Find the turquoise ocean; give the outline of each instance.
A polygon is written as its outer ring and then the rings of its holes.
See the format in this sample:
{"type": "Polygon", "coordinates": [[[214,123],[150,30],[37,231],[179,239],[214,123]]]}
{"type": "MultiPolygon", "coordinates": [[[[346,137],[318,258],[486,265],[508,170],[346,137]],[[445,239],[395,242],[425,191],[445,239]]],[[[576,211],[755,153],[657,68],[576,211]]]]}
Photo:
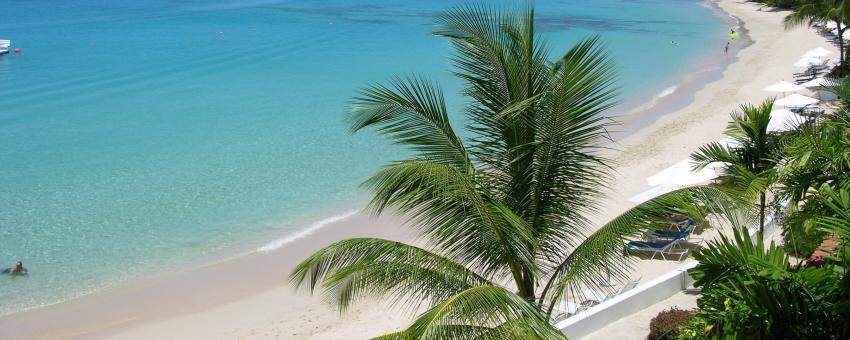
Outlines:
{"type": "MultiPolygon", "coordinates": [[[[357,185],[382,164],[403,154],[372,133],[349,135],[343,117],[349,99],[357,89],[402,74],[423,74],[440,83],[448,94],[449,107],[455,112],[464,105],[458,94],[461,83],[452,78],[447,41],[430,35],[434,14],[464,1],[318,0],[314,1],[214,0],[54,0],[32,1],[0,0],[0,39],[8,39],[22,51],[0,56],[0,266],[22,260],[32,273],[27,278],[0,277],[0,315],[58,302],[164,267],[174,268],[246,245],[264,250],[286,245],[287,238],[356,210],[365,195],[357,185]]],[[[696,61],[721,54],[730,19],[701,0],[537,0],[538,26],[558,56],[581,38],[598,32],[609,45],[619,66],[624,104],[646,102],[661,93],[670,93],[675,80],[696,61]]],[[[516,1],[490,1],[493,7],[517,6],[516,1]]]]}

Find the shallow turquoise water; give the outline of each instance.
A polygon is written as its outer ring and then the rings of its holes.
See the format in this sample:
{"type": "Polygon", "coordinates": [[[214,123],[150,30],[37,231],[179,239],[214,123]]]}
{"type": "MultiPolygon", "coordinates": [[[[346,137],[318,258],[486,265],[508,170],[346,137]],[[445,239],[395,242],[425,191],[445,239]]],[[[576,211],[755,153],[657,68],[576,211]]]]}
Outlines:
{"type": "MultiPolygon", "coordinates": [[[[28,279],[0,278],[0,315],[72,297],[108,283],[245,242],[258,242],[257,235],[282,234],[305,227],[308,221],[341,213],[335,209],[360,196],[356,185],[382,163],[399,156],[399,152],[371,134],[349,135],[341,118],[355,89],[397,74],[423,73],[444,84],[452,108],[459,109],[458,82],[450,77],[447,42],[429,35],[433,13],[463,1],[414,2],[381,0],[329,1],[166,1],[159,0],[23,1],[1,0],[0,39],[11,39],[23,52],[0,57],[0,265],[21,259],[32,273],[28,279]]],[[[728,23],[697,0],[578,0],[574,1],[537,1],[538,25],[556,52],[563,53],[574,41],[593,33],[602,33],[619,62],[625,100],[640,101],[652,97],[692,60],[720,52],[728,23]]],[[[514,1],[500,1],[495,6],[511,5],[514,1]]]]}

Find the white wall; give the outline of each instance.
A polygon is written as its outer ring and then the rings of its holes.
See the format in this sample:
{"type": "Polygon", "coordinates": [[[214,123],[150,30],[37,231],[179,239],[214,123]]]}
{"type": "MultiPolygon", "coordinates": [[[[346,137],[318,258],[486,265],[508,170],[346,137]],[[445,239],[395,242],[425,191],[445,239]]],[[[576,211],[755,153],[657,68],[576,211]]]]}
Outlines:
{"type": "Polygon", "coordinates": [[[571,339],[577,339],[585,336],[619,319],[637,312],[664,300],[689,287],[693,281],[686,271],[696,266],[698,262],[692,261],[662,276],[647,282],[574,316],[560,322],[555,326],[571,339]]]}

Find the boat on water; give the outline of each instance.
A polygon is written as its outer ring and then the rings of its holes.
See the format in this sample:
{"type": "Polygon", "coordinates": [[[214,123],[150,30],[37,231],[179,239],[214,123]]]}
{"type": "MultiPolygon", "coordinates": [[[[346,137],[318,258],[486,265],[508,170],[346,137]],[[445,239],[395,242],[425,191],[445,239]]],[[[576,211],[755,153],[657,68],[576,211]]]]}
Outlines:
{"type": "Polygon", "coordinates": [[[0,54],[4,54],[9,52],[9,47],[11,43],[11,41],[9,40],[0,40],[0,54]]]}

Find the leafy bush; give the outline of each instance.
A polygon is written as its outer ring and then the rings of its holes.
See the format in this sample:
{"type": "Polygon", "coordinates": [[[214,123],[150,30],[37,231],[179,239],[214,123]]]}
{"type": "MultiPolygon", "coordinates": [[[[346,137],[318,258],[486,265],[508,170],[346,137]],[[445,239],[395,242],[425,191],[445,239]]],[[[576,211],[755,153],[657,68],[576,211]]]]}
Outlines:
{"type": "Polygon", "coordinates": [[[704,340],[708,338],[706,335],[711,333],[711,326],[705,319],[701,317],[697,314],[694,314],[691,318],[688,324],[683,326],[680,330],[680,335],[678,340],[704,340]]]}
{"type": "Polygon", "coordinates": [[[808,259],[820,245],[826,237],[826,233],[817,229],[806,230],[801,228],[791,228],[793,229],[788,229],[783,232],[783,250],[787,253],[801,259],[808,259]]]}
{"type": "MultiPolygon", "coordinates": [[[[697,317],[704,319],[710,327],[703,327],[705,339],[850,339],[846,321],[850,315],[844,306],[850,305],[846,291],[842,291],[841,283],[850,281],[842,277],[845,269],[829,262],[822,268],[792,266],[787,255],[775,244],[766,245],[759,239],[754,243],[748,234],[735,229],[733,233],[734,240],[722,235],[719,240],[710,241],[706,247],[694,253],[699,265],[688,272],[695,279],[694,287],[701,289],[703,295],[698,301],[697,317]]],[[[682,331],[687,337],[700,332],[692,327],[682,331]]],[[[850,263],[850,257],[842,257],[843,263],[850,263]]]]}
{"type": "Polygon", "coordinates": [[[688,325],[695,311],[681,310],[674,307],[661,312],[650,321],[650,334],[646,337],[650,340],[669,340],[678,339],[683,328],[688,325]]]}
{"type": "Polygon", "coordinates": [[[768,1],[768,4],[775,7],[787,9],[793,8],[797,4],[797,0],[770,0],[772,1],[768,1]]]}

